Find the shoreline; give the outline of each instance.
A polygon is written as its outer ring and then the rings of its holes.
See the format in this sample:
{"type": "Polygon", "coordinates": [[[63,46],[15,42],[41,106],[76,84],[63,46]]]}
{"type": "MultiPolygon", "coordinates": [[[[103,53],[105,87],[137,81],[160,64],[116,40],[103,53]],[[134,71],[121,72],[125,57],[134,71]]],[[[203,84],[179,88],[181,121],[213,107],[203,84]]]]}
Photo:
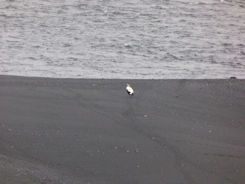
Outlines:
{"type": "Polygon", "coordinates": [[[20,75],[4,74],[0,74],[0,78],[21,78],[38,79],[55,79],[68,80],[66,79],[75,80],[245,80],[245,78],[240,78],[234,75],[228,76],[229,77],[217,78],[95,78],[77,77],[52,77],[34,76],[20,75]]]}
{"type": "Polygon", "coordinates": [[[65,79],[30,77],[6,76],[0,75],[0,124],[1,128],[0,137],[0,180],[7,184],[14,184],[18,181],[28,184],[55,183],[78,183],[115,184],[181,183],[185,184],[194,183],[202,184],[211,183],[242,183],[245,178],[245,113],[245,80],[241,79],[65,79]],[[125,86],[128,81],[135,90],[135,96],[131,98],[125,93],[125,86]]]}

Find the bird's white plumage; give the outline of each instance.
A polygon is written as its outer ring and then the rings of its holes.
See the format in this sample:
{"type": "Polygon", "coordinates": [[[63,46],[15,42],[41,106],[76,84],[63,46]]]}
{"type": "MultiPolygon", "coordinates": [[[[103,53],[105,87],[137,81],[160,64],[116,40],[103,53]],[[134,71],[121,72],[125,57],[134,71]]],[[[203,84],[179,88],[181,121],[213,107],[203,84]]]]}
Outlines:
{"type": "Polygon", "coordinates": [[[126,90],[127,91],[129,95],[133,95],[134,93],[134,91],[132,87],[128,84],[127,83],[126,90]]]}

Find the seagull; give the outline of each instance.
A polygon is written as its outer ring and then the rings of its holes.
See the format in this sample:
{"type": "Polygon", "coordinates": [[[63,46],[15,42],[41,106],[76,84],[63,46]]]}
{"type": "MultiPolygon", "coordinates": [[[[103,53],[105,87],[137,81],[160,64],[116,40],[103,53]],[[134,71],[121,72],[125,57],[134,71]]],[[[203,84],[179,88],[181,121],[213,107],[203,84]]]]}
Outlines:
{"type": "Polygon", "coordinates": [[[132,87],[131,88],[130,84],[127,84],[126,89],[127,93],[131,96],[134,95],[134,91],[132,87]]]}

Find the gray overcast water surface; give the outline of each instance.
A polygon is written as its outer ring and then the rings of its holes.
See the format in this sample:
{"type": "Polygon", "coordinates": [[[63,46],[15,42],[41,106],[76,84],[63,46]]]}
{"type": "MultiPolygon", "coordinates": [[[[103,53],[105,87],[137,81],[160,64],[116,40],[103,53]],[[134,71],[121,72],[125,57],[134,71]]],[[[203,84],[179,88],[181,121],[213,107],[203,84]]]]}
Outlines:
{"type": "Polygon", "coordinates": [[[240,78],[245,78],[245,0],[226,0],[222,3],[218,0],[127,0],[119,1],[101,0],[0,0],[0,74],[31,76],[89,78],[183,78],[226,78],[233,76],[240,78]]]}

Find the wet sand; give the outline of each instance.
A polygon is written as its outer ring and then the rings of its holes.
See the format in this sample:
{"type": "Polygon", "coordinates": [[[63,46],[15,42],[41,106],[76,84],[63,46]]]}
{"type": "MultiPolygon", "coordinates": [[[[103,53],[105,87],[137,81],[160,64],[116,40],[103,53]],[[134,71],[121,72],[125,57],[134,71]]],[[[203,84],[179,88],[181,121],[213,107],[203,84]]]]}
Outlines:
{"type": "Polygon", "coordinates": [[[230,183],[243,184],[245,179],[245,80],[109,80],[32,78],[0,76],[0,182],[6,184],[64,184],[149,184],[226,184],[230,183]],[[128,81],[133,86],[136,92],[135,96],[129,97],[125,91],[125,85],[128,81]]]}

